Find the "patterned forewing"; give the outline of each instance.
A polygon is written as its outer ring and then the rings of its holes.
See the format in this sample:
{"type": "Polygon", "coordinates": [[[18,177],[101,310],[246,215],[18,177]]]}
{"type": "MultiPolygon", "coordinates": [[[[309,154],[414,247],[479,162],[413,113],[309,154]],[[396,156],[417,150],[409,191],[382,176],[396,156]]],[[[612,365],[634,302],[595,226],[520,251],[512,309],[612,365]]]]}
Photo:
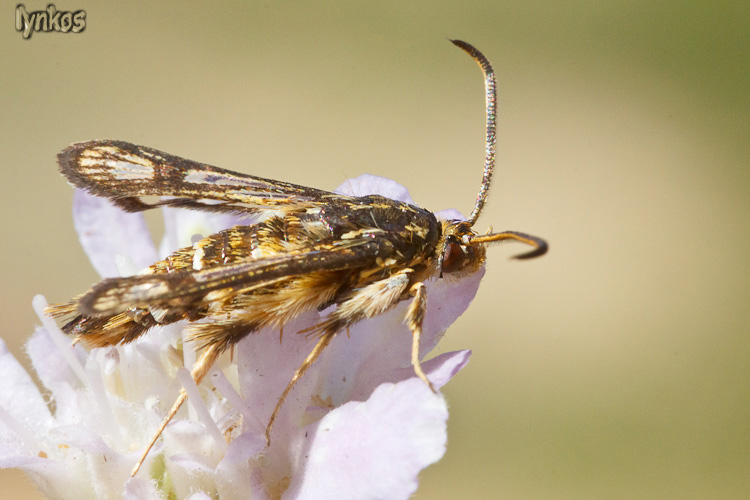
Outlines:
{"type": "Polygon", "coordinates": [[[73,185],[98,196],[106,197],[125,210],[133,212],[166,205],[215,211],[256,212],[282,207],[288,208],[322,206],[332,199],[346,199],[346,197],[318,189],[238,173],[179,157],[150,148],[119,141],[101,140],[73,144],[58,155],[58,163],[61,172],[73,185]],[[175,198],[150,203],[144,200],[143,196],[167,196],[175,198]]]}

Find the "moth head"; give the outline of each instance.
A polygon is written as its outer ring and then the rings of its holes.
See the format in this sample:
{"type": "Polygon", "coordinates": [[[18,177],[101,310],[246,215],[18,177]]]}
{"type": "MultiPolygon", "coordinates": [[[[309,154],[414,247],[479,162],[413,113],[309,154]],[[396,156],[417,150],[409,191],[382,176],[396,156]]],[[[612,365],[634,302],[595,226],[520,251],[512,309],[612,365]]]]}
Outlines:
{"type": "Polygon", "coordinates": [[[523,233],[514,231],[507,231],[496,233],[490,231],[486,234],[480,235],[473,231],[472,226],[469,221],[443,221],[443,237],[441,241],[441,246],[438,256],[438,267],[441,277],[445,274],[458,273],[464,271],[470,272],[475,270],[484,262],[486,254],[486,245],[497,242],[516,241],[532,246],[533,250],[513,257],[517,259],[526,259],[540,256],[546,253],[548,248],[547,244],[543,239],[523,233]]]}
{"type": "Polygon", "coordinates": [[[533,246],[533,250],[515,257],[520,260],[544,255],[548,248],[547,243],[540,238],[515,231],[506,231],[493,234],[491,229],[487,234],[479,235],[472,230],[486,202],[490,186],[495,162],[496,132],[496,82],[493,68],[484,55],[472,45],[459,40],[450,40],[453,44],[468,53],[479,66],[484,76],[486,115],[486,129],[485,160],[482,181],[474,208],[467,221],[443,221],[441,245],[438,249],[437,269],[440,275],[476,270],[484,261],[486,253],[484,246],[491,243],[511,240],[520,242],[533,246]]]}

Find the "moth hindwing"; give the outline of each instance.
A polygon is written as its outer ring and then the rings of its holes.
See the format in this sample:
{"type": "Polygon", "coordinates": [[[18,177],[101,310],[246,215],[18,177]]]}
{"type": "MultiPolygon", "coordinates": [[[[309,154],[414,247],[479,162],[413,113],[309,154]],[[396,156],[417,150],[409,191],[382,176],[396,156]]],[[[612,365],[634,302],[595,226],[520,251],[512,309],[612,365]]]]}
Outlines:
{"type": "MultiPolygon", "coordinates": [[[[457,39],[453,43],[465,51],[481,66],[485,79],[487,122],[485,170],[474,210],[468,220],[438,220],[434,214],[417,206],[376,195],[355,197],[229,171],[126,142],[105,140],[73,144],[57,156],[61,172],[73,185],[96,196],[105,197],[125,211],[136,212],[160,206],[243,214],[257,218],[254,224],[236,226],[202,238],[193,245],[178,250],[134,276],[104,279],[85,293],[64,304],[50,306],[48,314],[66,319],[62,329],[93,348],[132,342],[153,327],[187,319],[189,336],[204,350],[191,373],[198,384],[218,356],[251,333],[267,326],[281,328],[304,311],[330,310],[318,323],[303,331],[317,338],[315,345],[279,398],[265,431],[269,445],[273,423],[287,395],[332,339],[355,323],[382,314],[400,302],[410,300],[405,320],[413,335],[412,363],[416,375],[434,390],[420,365],[419,346],[427,299],[426,281],[449,275],[459,277],[473,273],[484,263],[487,243],[515,239],[534,248],[519,259],[545,254],[547,243],[536,237],[512,231],[479,235],[472,230],[486,201],[494,165],[495,135],[495,78],[491,65],[477,49],[457,39]],[[146,197],[163,197],[154,202],[146,197]]],[[[133,470],[135,474],[154,443],[186,398],[184,389],[133,470]]]]}

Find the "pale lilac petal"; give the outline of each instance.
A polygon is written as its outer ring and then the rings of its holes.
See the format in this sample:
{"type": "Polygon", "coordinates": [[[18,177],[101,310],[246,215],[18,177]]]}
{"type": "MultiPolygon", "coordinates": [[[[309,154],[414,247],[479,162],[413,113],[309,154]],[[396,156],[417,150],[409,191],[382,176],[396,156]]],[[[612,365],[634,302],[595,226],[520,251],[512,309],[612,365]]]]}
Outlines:
{"type": "Polygon", "coordinates": [[[210,489],[214,476],[213,472],[221,459],[220,450],[216,447],[213,439],[206,431],[203,425],[198,422],[190,420],[176,420],[164,432],[164,444],[167,455],[166,467],[174,486],[177,498],[186,498],[194,488],[203,489],[210,489]]]}
{"type": "MultiPolygon", "coordinates": [[[[467,365],[471,355],[471,350],[462,350],[441,354],[421,364],[423,370],[435,388],[438,389],[442,387],[461,370],[467,365]]],[[[396,382],[415,377],[415,375],[412,367],[392,371],[392,378],[387,382],[396,382]]]]}
{"type": "Polygon", "coordinates": [[[227,466],[244,463],[251,458],[259,454],[266,446],[265,440],[260,434],[244,433],[233,440],[229,445],[229,447],[220,466],[227,466]]]}
{"type": "Polygon", "coordinates": [[[254,433],[244,433],[236,438],[230,443],[228,451],[216,470],[216,487],[219,498],[239,498],[251,498],[257,500],[265,496],[260,486],[253,481],[253,474],[255,467],[251,460],[262,452],[266,445],[264,437],[260,434],[254,433]]]}
{"type": "Polygon", "coordinates": [[[170,479],[174,493],[174,498],[188,498],[190,494],[197,490],[214,490],[213,486],[215,475],[210,467],[201,467],[196,459],[190,462],[186,461],[182,464],[175,462],[170,459],[167,468],[167,474],[170,479]]]}
{"type": "MultiPolygon", "coordinates": [[[[7,446],[12,446],[18,452],[24,449],[32,452],[29,448],[39,444],[34,441],[28,443],[32,431],[46,430],[51,422],[51,416],[45,401],[31,378],[28,374],[7,348],[5,342],[0,339],[0,393],[0,407],[19,425],[29,433],[20,437],[14,430],[9,428],[0,420],[0,442],[7,446]]],[[[34,453],[41,451],[37,448],[34,453]]]]}
{"type": "Polygon", "coordinates": [[[0,469],[5,468],[15,468],[32,467],[37,465],[41,465],[47,462],[57,463],[47,459],[37,456],[19,455],[19,451],[11,446],[8,446],[3,437],[2,445],[0,445],[0,469]]]}
{"type": "Polygon", "coordinates": [[[411,204],[414,204],[407,189],[393,180],[369,174],[364,174],[352,179],[348,179],[337,188],[334,192],[346,195],[359,197],[369,195],[380,195],[395,200],[411,204]]]}
{"type": "Polygon", "coordinates": [[[79,406],[80,402],[86,398],[70,385],[66,383],[62,383],[55,386],[53,393],[56,405],[55,418],[56,424],[60,425],[80,422],[85,415],[81,415],[82,410],[79,406]]]}
{"type": "Polygon", "coordinates": [[[0,453],[0,468],[12,468],[37,469],[42,470],[49,465],[53,467],[63,467],[63,465],[59,462],[38,456],[14,455],[16,456],[4,456],[0,453]]]}
{"type": "Polygon", "coordinates": [[[428,291],[428,305],[423,326],[425,334],[420,353],[422,357],[434,348],[450,325],[454,323],[456,319],[464,313],[477,293],[480,282],[486,272],[483,266],[477,272],[459,279],[454,279],[448,275],[443,279],[439,279],[428,283],[433,285],[428,291]]]}
{"type": "Polygon", "coordinates": [[[423,364],[423,368],[428,377],[437,389],[443,386],[468,364],[471,354],[471,350],[462,350],[442,354],[431,359],[423,364]]]}
{"type": "Polygon", "coordinates": [[[135,477],[128,479],[124,486],[124,490],[122,496],[123,500],[163,500],[164,496],[160,494],[155,482],[149,481],[140,477],[135,477]]]}
{"type": "MultiPolygon", "coordinates": [[[[267,328],[249,335],[239,345],[237,359],[240,385],[246,406],[246,411],[250,413],[247,425],[255,432],[263,432],[274,408],[278,397],[291,379],[295,371],[312,349],[316,339],[297,334],[301,330],[315,323],[319,317],[316,313],[306,313],[284,326],[283,342],[279,342],[279,331],[267,328]]],[[[290,427],[298,428],[297,423],[307,406],[320,363],[316,363],[298,383],[279,416],[275,425],[272,440],[272,451],[276,441],[284,441],[283,436],[290,427]]]]}
{"type": "Polygon", "coordinates": [[[465,216],[457,210],[453,209],[447,209],[436,212],[435,214],[438,220],[448,220],[446,221],[454,220],[458,220],[462,221],[467,220],[465,216]]]}
{"type": "Polygon", "coordinates": [[[207,464],[205,462],[199,454],[178,454],[176,455],[171,455],[170,460],[173,464],[179,466],[190,474],[201,473],[208,473],[213,471],[214,469],[207,464]]]}
{"type": "Polygon", "coordinates": [[[303,462],[294,467],[291,484],[283,499],[302,498],[307,500],[326,499],[346,499],[350,500],[379,498],[406,499],[417,490],[418,473],[427,466],[439,460],[445,452],[446,438],[447,407],[443,397],[434,394],[419,380],[411,379],[395,384],[384,384],[378,387],[366,402],[350,402],[332,411],[313,427],[309,427],[303,462]]]}
{"type": "Polygon", "coordinates": [[[120,275],[115,264],[115,255],[123,255],[132,260],[138,270],[142,269],[155,262],[157,254],[143,215],[139,213],[126,213],[104,198],[93,196],[81,190],[75,190],[73,205],[74,224],[83,248],[97,272],[103,277],[114,277],[120,275]]]}
{"type": "MultiPolygon", "coordinates": [[[[279,342],[279,331],[268,328],[254,333],[242,340],[237,349],[239,383],[246,406],[243,411],[244,430],[262,436],[279,397],[291,379],[295,371],[313,348],[316,339],[296,333],[320,320],[315,312],[302,315],[285,326],[283,342],[279,342]]],[[[331,408],[326,406],[319,408],[320,400],[317,389],[322,381],[321,372],[331,359],[324,350],[323,355],[298,382],[279,412],[272,430],[270,447],[263,452],[263,467],[255,467],[249,477],[253,498],[275,498],[274,492],[283,491],[290,475],[291,464],[299,461],[300,446],[296,444],[306,432],[304,425],[322,418],[331,408]]]]}
{"type": "Polygon", "coordinates": [[[69,464],[49,459],[37,457],[12,457],[0,460],[0,468],[18,468],[24,471],[39,489],[44,496],[51,499],[68,500],[77,500],[93,497],[89,482],[81,478],[79,474],[71,474],[69,464]]]}
{"type": "Polygon", "coordinates": [[[90,453],[102,455],[108,459],[113,458],[118,454],[110,448],[94,430],[80,425],[61,425],[51,430],[50,434],[60,441],[65,443],[68,447],[78,449],[90,453]]]}
{"type": "MultiPolygon", "coordinates": [[[[54,390],[62,384],[67,384],[71,386],[78,386],[80,382],[71,368],[59,351],[59,347],[53,342],[48,332],[43,327],[38,327],[26,345],[26,351],[39,378],[48,389],[54,390]]],[[[85,352],[80,348],[75,348],[71,345],[69,349],[74,352],[83,366],[85,362],[85,352]]]]}
{"type": "Polygon", "coordinates": [[[129,470],[133,464],[133,458],[117,452],[110,448],[94,430],[80,425],[69,425],[56,428],[50,433],[58,442],[65,443],[69,448],[69,453],[74,453],[76,449],[83,452],[80,457],[78,467],[85,468],[85,472],[95,492],[96,498],[115,498],[121,496],[123,486],[129,478],[129,470]]]}
{"type": "Polygon", "coordinates": [[[18,455],[0,461],[0,467],[15,467],[23,469],[47,497],[57,499],[74,500],[84,498],[118,498],[127,475],[118,474],[118,454],[114,454],[93,435],[79,426],[65,426],[53,428],[43,434],[49,441],[45,455],[31,456],[18,455]]]}
{"type": "Polygon", "coordinates": [[[197,492],[195,493],[189,497],[189,500],[211,500],[211,497],[207,494],[203,492],[197,492]]]}

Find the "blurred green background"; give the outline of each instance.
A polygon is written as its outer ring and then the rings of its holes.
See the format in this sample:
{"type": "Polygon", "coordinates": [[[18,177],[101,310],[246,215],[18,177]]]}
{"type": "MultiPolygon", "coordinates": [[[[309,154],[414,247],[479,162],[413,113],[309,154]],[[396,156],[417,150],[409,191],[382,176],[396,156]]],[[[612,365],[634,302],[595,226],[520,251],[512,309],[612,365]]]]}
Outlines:
{"type": "MultiPolygon", "coordinates": [[[[478,228],[518,229],[548,238],[551,253],[528,263],[507,260],[519,247],[491,248],[486,278],[473,305],[448,333],[439,350],[473,349],[470,365],[444,390],[452,409],[446,458],[423,473],[416,498],[609,499],[738,499],[750,496],[750,160],[750,2],[328,2],[173,3],[64,1],[57,10],[86,10],[88,26],[82,34],[36,33],[26,41],[13,28],[15,2],[3,2],[0,36],[2,259],[2,337],[26,364],[22,344],[38,322],[31,309],[31,297],[38,292],[57,302],[85,289],[98,278],[78,245],[70,215],[71,190],[56,172],[55,154],[72,142],[98,138],[119,138],[238,171],[329,189],[363,172],[383,175],[406,185],[419,205],[435,210],[451,207],[469,213],[480,181],[484,139],[483,94],[479,68],[445,38],[462,38],[480,47],[495,65],[499,84],[499,162],[493,191],[478,228]]],[[[0,471],[6,498],[33,498],[34,489],[19,472],[0,471]]],[[[48,2],[32,2],[26,10],[42,10],[48,2]]]]}

